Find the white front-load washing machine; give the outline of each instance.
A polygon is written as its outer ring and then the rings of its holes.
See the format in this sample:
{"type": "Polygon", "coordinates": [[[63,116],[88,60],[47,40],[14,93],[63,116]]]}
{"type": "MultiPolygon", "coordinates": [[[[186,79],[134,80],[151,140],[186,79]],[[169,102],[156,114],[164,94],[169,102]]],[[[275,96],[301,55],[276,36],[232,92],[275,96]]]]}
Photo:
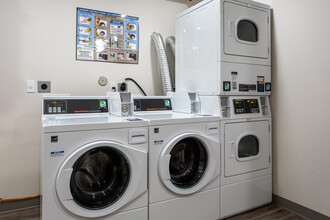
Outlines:
{"type": "Polygon", "coordinates": [[[50,97],[43,97],[43,112],[42,123],[43,127],[42,162],[42,176],[41,180],[42,190],[42,220],[72,220],[77,219],[82,220],[91,219],[114,220],[134,220],[138,219],[147,220],[148,216],[147,164],[148,144],[148,124],[144,121],[136,121],[132,122],[125,119],[109,115],[108,110],[108,101],[106,97],[50,97]]]}
{"type": "Polygon", "coordinates": [[[177,113],[173,111],[170,97],[135,97],[134,101],[135,117],[139,117],[149,121],[149,216],[149,220],[166,220],[170,219],[191,220],[212,220],[219,219],[219,210],[220,162],[219,123],[219,117],[212,116],[206,117],[191,114],[177,113]]]}
{"type": "Polygon", "coordinates": [[[272,201],[272,137],[271,128],[272,122],[268,96],[261,97],[257,96],[233,96],[231,97],[222,97],[221,103],[222,109],[222,118],[220,122],[221,138],[221,185],[220,190],[221,206],[220,213],[222,219],[269,203],[272,201]]]}

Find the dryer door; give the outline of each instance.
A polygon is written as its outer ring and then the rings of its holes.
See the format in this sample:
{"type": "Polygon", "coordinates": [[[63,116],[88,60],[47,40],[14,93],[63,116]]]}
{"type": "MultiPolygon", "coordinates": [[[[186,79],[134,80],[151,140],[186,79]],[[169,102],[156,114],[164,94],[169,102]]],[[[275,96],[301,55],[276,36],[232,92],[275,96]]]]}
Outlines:
{"type": "Polygon", "coordinates": [[[158,174],[163,184],[170,190],[178,194],[191,194],[196,192],[202,188],[220,174],[219,168],[216,164],[219,157],[215,156],[219,154],[220,143],[197,134],[191,133],[187,133],[178,136],[170,141],[164,148],[159,156],[158,165],[158,174]]]}
{"type": "Polygon", "coordinates": [[[259,58],[263,58],[267,59],[269,56],[270,37],[269,36],[269,18],[268,11],[249,7],[229,2],[224,2],[224,12],[223,25],[224,31],[223,30],[224,45],[224,53],[226,54],[240,56],[259,58]]]}
{"type": "Polygon", "coordinates": [[[84,217],[98,217],[110,214],[126,204],[146,190],[146,180],[147,158],[146,152],[139,151],[128,146],[121,145],[117,143],[108,141],[102,141],[85,145],[74,152],[64,161],[58,173],[56,181],[56,190],[59,200],[67,210],[77,215],[84,217]]]}
{"type": "Polygon", "coordinates": [[[225,137],[225,176],[227,177],[251,172],[268,168],[270,164],[270,142],[269,121],[257,121],[253,122],[229,123],[225,125],[224,135],[225,137]]]}

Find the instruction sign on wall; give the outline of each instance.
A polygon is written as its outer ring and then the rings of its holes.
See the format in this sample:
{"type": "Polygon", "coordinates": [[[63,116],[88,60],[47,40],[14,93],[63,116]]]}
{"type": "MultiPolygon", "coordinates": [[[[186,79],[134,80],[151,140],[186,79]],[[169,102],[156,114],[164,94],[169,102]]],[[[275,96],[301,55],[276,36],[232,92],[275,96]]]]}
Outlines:
{"type": "Polygon", "coordinates": [[[113,13],[105,12],[89,9],[77,8],[77,22],[76,39],[77,43],[76,60],[83,60],[107,62],[126,63],[132,63],[137,64],[139,56],[139,19],[136,17],[129,16],[113,13]]]}

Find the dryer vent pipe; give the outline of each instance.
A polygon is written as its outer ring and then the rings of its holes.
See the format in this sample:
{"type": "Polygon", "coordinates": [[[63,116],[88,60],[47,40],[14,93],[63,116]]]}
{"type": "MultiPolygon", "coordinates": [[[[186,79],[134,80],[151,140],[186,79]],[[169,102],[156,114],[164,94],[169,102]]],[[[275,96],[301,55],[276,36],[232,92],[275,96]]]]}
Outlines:
{"type": "Polygon", "coordinates": [[[172,51],[175,57],[175,37],[174,36],[170,36],[165,39],[167,40],[165,40],[167,45],[169,45],[172,50],[172,51]]]}
{"type": "Polygon", "coordinates": [[[160,66],[161,74],[161,78],[163,86],[163,92],[165,96],[168,92],[172,92],[173,90],[171,76],[168,59],[167,55],[162,36],[159,33],[153,32],[151,36],[151,37],[153,41],[154,42],[158,57],[158,61],[160,66]]]}

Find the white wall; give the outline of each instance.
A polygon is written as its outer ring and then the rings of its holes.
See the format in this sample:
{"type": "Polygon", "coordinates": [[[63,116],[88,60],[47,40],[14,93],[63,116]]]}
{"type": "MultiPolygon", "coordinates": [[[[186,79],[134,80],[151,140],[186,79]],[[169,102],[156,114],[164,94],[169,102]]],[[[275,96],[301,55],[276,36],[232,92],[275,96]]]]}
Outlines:
{"type": "MultiPolygon", "coordinates": [[[[11,1],[0,1],[1,14],[1,43],[0,58],[1,66],[0,95],[1,99],[0,112],[0,197],[7,198],[30,196],[39,194],[39,155],[41,128],[40,122],[41,106],[40,94],[26,94],[26,79],[51,80],[53,93],[70,93],[74,95],[104,95],[106,90],[97,84],[98,77],[104,75],[111,81],[121,81],[128,76],[137,80],[149,95],[162,94],[158,72],[153,45],[150,40],[150,36],[153,31],[159,32],[165,36],[174,35],[174,16],[197,1],[189,2],[181,0],[123,0],[119,1],[111,0],[90,1],[86,0],[61,0],[57,1],[43,0],[13,0],[11,1]],[[140,20],[140,61],[138,65],[87,62],[75,60],[75,7],[83,7],[138,16],[140,20]]],[[[329,44],[330,26],[330,1],[326,0],[309,1],[305,0],[272,0],[273,12],[273,91],[271,98],[273,117],[274,193],[329,216],[330,212],[329,169],[330,165],[329,128],[330,118],[328,114],[330,91],[328,83],[330,79],[329,44]]],[[[128,84],[133,92],[139,92],[133,84],[128,84]]],[[[257,0],[268,5],[271,0],[257,0]]]]}
{"type": "Polygon", "coordinates": [[[329,85],[330,79],[330,43],[329,39],[330,33],[330,0],[316,0],[312,1],[306,0],[272,0],[273,14],[273,60],[272,91],[271,100],[273,116],[273,142],[274,180],[273,185],[274,193],[282,197],[324,214],[330,217],[330,158],[330,141],[330,131],[329,127],[330,121],[329,111],[330,107],[330,89],[329,85]]]}
{"type": "MultiPolygon", "coordinates": [[[[41,129],[41,95],[37,93],[33,94],[26,94],[26,80],[30,79],[37,80],[52,80],[52,93],[68,93],[74,95],[105,95],[107,89],[98,85],[97,81],[100,75],[104,75],[111,81],[121,82],[127,77],[134,78],[145,90],[148,95],[159,95],[162,91],[160,84],[159,71],[154,47],[150,38],[153,31],[161,33],[164,38],[174,34],[174,21],[175,15],[187,8],[186,1],[166,0],[100,0],[96,1],[84,0],[60,0],[56,1],[46,0],[14,0],[10,1],[0,1],[1,39],[0,61],[1,65],[0,96],[1,100],[0,111],[0,197],[4,199],[31,196],[39,194],[39,157],[41,129]],[[81,7],[136,16],[140,18],[140,59],[138,65],[75,61],[76,7],[81,7]]],[[[135,93],[139,92],[135,85],[129,83],[130,90],[135,93]]]]}

